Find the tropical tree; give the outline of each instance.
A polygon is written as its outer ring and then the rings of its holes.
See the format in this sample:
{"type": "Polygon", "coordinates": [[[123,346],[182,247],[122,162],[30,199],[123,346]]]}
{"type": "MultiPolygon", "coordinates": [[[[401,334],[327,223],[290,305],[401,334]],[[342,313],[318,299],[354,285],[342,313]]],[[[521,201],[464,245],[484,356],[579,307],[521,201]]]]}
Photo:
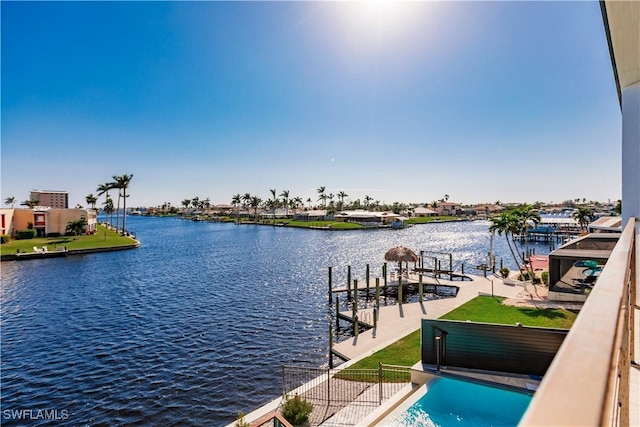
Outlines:
{"type": "Polygon", "coordinates": [[[108,218],[110,214],[111,218],[110,224],[112,222],[112,218],[115,211],[115,210],[112,198],[107,195],[105,202],[103,202],[103,209],[106,217],[108,218]]]}
{"type": "Polygon", "coordinates": [[[446,203],[449,199],[449,195],[447,194],[445,194],[443,199],[446,203]]]}
{"type": "Polygon", "coordinates": [[[312,200],[310,197],[305,201],[307,201],[309,209],[310,210],[311,210],[311,206],[312,200]]]}
{"type": "Polygon", "coordinates": [[[200,203],[199,205],[200,200],[198,196],[196,196],[191,200],[191,204],[193,207],[195,211],[197,211],[200,205],[200,203]]]}
{"type": "Polygon", "coordinates": [[[257,218],[257,210],[261,203],[262,203],[262,199],[260,197],[256,196],[252,196],[250,201],[250,205],[253,209],[254,207],[254,220],[257,224],[258,221],[257,218]]]}
{"type": "Polygon", "coordinates": [[[183,199],[181,203],[185,210],[189,210],[188,209],[191,204],[191,199],[183,199]]]}
{"type": "Polygon", "coordinates": [[[7,197],[5,200],[5,204],[10,205],[11,205],[11,208],[13,208],[16,202],[16,198],[14,197],[7,197]]]}
{"type": "Polygon", "coordinates": [[[76,237],[80,234],[84,232],[87,225],[87,222],[85,218],[82,218],[77,220],[69,221],[66,227],[66,232],[70,232],[74,233],[76,237]]]}
{"type": "Polygon", "coordinates": [[[300,196],[296,196],[292,201],[293,203],[294,213],[295,215],[295,211],[301,207],[301,206],[304,207],[304,203],[302,198],[300,196]]]}
{"type": "Polygon", "coordinates": [[[536,223],[540,221],[540,217],[538,213],[532,209],[531,205],[525,205],[518,208],[503,213],[498,216],[491,218],[491,224],[488,231],[496,232],[500,235],[504,234],[507,241],[508,246],[516,265],[523,265],[528,274],[531,282],[533,285],[535,280],[534,272],[531,265],[517,249],[516,237],[525,233],[530,221],[536,223]]]}
{"type": "Polygon", "coordinates": [[[580,225],[581,229],[586,230],[587,226],[592,220],[593,216],[593,212],[589,209],[585,207],[580,206],[574,211],[572,216],[580,225]]]}
{"type": "Polygon", "coordinates": [[[87,204],[91,206],[93,210],[97,210],[96,209],[97,198],[91,193],[92,194],[87,195],[85,199],[87,204]]]}
{"type": "Polygon", "coordinates": [[[322,186],[318,188],[317,191],[320,196],[319,196],[318,200],[323,201],[325,210],[326,208],[326,202],[327,198],[325,194],[326,189],[325,186],[322,186]]]}
{"type": "Polygon", "coordinates": [[[203,211],[205,208],[208,215],[210,208],[211,204],[209,196],[202,201],[202,205],[203,211]]]}
{"type": "Polygon", "coordinates": [[[108,183],[110,182],[98,185],[97,189],[98,197],[99,197],[104,194],[105,194],[105,203],[107,199],[108,200],[111,200],[111,208],[112,206],[111,215],[111,219],[108,224],[112,224],[113,216],[115,209],[113,209],[113,201],[110,199],[109,194],[109,190],[113,189],[112,184],[113,183],[108,183]]]}
{"type": "MultiPolygon", "coordinates": [[[[120,176],[113,176],[114,182],[113,187],[118,189],[119,200],[121,196],[123,200],[123,211],[122,232],[124,233],[126,229],[126,198],[128,197],[126,193],[127,188],[128,188],[133,177],[133,174],[130,175],[124,174],[120,176]]],[[[118,210],[119,208],[119,201],[118,202],[118,210]]],[[[117,216],[120,215],[118,211],[117,216]]],[[[119,220],[116,221],[119,223],[119,220]]]]}
{"type": "Polygon", "coordinates": [[[238,193],[232,196],[232,204],[236,209],[236,218],[239,219],[239,206],[241,202],[242,196],[238,193]]]}
{"type": "Polygon", "coordinates": [[[19,205],[23,206],[27,206],[32,209],[33,208],[36,206],[38,206],[40,202],[39,200],[25,200],[19,205]]]}
{"type": "Polygon", "coordinates": [[[368,195],[365,195],[364,199],[364,205],[367,210],[369,206],[371,201],[373,201],[373,198],[368,195]]]}
{"type": "Polygon", "coordinates": [[[340,200],[339,209],[340,211],[344,210],[344,199],[349,196],[344,191],[340,191],[337,196],[340,200]]]}
{"type": "Polygon", "coordinates": [[[283,199],[283,204],[285,208],[285,214],[288,219],[289,198],[290,191],[288,190],[283,190],[283,191],[280,195],[283,199]]]}
{"type": "Polygon", "coordinates": [[[242,202],[243,209],[247,210],[250,205],[252,196],[250,193],[245,193],[242,197],[242,202]]]}
{"type": "Polygon", "coordinates": [[[277,190],[275,189],[271,189],[269,190],[272,196],[272,198],[268,203],[271,208],[273,216],[273,221],[275,225],[275,211],[277,207],[278,202],[277,195],[276,197],[277,190]]]}

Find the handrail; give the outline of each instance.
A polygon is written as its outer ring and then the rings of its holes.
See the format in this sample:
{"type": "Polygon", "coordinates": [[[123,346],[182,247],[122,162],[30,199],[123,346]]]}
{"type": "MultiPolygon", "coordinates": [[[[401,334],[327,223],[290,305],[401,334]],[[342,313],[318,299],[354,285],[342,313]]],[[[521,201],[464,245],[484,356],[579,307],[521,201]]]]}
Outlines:
{"type": "Polygon", "coordinates": [[[634,310],[632,297],[635,293],[636,271],[631,265],[635,260],[635,219],[631,217],[600,275],[597,283],[546,373],[520,424],[524,426],[546,426],[629,425],[629,346],[633,336],[633,318],[629,312],[634,310]]]}

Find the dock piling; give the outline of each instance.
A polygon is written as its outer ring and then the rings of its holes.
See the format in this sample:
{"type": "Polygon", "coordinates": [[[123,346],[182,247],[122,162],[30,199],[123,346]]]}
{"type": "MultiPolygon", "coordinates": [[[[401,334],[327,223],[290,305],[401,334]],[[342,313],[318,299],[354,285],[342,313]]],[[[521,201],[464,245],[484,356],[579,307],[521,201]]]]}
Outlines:
{"type": "Polygon", "coordinates": [[[423,277],[420,273],[419,278],[419,302],[422,303],[423,301],[423,277]]]}
{"type": "Polygon", "coordinates": [[[351,288],[350,290],[351,282],[351,267],[349,264],[347,272],[347,298],[350,302],[352,298],[351,295],[351,288]]]}
{"type": "Polygon", "coordinates": [[[329,306],[333,305],[332,304],[332,268],[330,265],[328,268],[328,292],[329,306]]]}

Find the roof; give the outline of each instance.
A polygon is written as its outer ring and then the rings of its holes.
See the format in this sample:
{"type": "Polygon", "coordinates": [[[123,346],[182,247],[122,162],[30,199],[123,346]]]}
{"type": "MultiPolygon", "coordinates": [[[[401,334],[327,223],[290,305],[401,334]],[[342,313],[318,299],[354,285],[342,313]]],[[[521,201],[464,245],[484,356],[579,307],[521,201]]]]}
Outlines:
{"type": "Polygon", "coordinates": [[[591,230],[614,231],[622,232],[622,218],[620,217],[603,216],[589,224],[588,228],[591,230]]]}
{"type": "Polygon", "coordinates": [[[610,54],[618,91],[619,98],[621,98],[621,90],[640,81],[640,1],[618,1],[606,0],[601,2],[601,7],[610,54]]]}

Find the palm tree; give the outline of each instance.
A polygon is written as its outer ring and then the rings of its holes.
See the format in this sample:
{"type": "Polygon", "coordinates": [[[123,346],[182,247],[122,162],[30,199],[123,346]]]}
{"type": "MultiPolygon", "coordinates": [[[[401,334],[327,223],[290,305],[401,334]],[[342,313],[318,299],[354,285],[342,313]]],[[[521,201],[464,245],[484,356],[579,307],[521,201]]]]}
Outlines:
{"type": "Polygon", "coordinates": [[[208,215],[210,208],[211,205],[210,200],[210,198],[208,196],[207,198],[202,201],[203,207],[204,210],[205,208],[208,215]]]}
{"type": "MultiPolygon", "coordinates": [[[[117,217],[119,217],[119,202],[121,197],[123,198],[123,213],[122,232],[124,233],[126,229],[126,198],[128,197],[126,193],[127,188],[128,188],[133,177],[133,174],[130,175],[124,174],[120,176],[113,176],[114,181],[113,184],[113,188],[118,188],[118,210],[117,217]]],[[[116,223],[119,223],[119,218],[118,218],[116,223]]]]}
{"type": "Polygon", "coordinates": [[[257,218],[257,210],[261,203],[262,203],[262,199],[260,197],[256,196],[252,196],[250,201],[250,205],[253,209],[254,207],[254,220],[257,224],[258,221],[257,218]]]}
{"type": "Polygon", "coordinates": [[[107,198],[106,199],[104,203],[103,201],[103,209],[105,213],[105,217],[106,215],[107,219],[110,214],[111,216],[111,220],[112,222],[112,217],[115,210],[114,208],[113,201],[107,194],[107,198]]]}
{"type": "Polygon", "coordinates": [[[589,209],[584,207],[578,207],[573,213],[572,217],[579,223],[581,229],[586,230],[587,226],[591,221],[593,216],[593,212],[589,209]]]}
{"type": "Polygon", "coordinates": [[[290,194],[289,190],[283,190],[283,191],[280,195],[283,199],[283,204],[285,208],[285,215],[288,219],[289,198],[289,194],[290,194]]]}
{"type": "Polygon", "coordinates": [[[27,206],[31,209],[39,205],[40,201],[38,200],[25,200],[19,205],[23,206],[27,206]]]}
{"type": "Polygon", "coordinates": [[[78,234],[83,233],[85,230],[86,225],[87,227],[87,223],[86,219],[82,218],[81,219],[70,221],[68,223],[65,231],[68,232],[73,232],[77,238],[78,234]]]}
{"type": "Polygon", "coordinates": [[[13,209],[16,202],[16,198],[12,196],[13,197],[7,197],[5,200],[5,204],[10,205],[11,205],[11,209],[12,207],[13,209]]]}
{"type": "Polygon", "coordinates": [[[312,200],[310,197],[305,201],[307,201],[309,208],[309,210],[311,210],[311,206],[312,200]]]}
{"type": "MultiPolygon", "coordinates": [[[[113,189],[112,184],[113,183],[106,183],[98,185],[97,189],[98,197],[99,197],[103,194],[105,194],[105,199],[107,200],[111,200],[111,207],[113,208],[113,201],[110,199],[108,191],[112,189],[113,189]]],[[[111,209],[111,219],[108,223],[112,224],[112,218],[114,210],[115,209],[111,209]]]]}
{"type": "Polygon", "coordinates": [[[277,207],[278,200],[276,195],[277,191],[276,189],[271,189],[269,190],[272,195],[272,199],[268,202],[271,202],[269,203],[271,207],[273,216],[273,221],[275,225],[275,211],[277,207]]]}
{"type": "Polygon", "coordinates": [[[192,199],[191,203],[194,209],[194,211],[197,211],[199,207],[199,197],[197,196],[192,199]]]}
{"type": "Polygon", "coordinates": [[[516,248],[516,236],[525,233],[528,226],[529,221],[536,223],[540,222],[540,217],[538,213],[532,209],[531,205],[525,205],[510,211],[504,212],[498,216],[491,218],[491,224],[489,231],[493,232],[496,231],[500,235],[504,234],[507,240],[508,246],[516,265],[523,265],[529,276],[531,283],[534,284],[535,277],[531,265],[516,248]]]}
{"type": "Polygon", "coordinates": [[[298,209],[302,206],[304,206],[304,203],[301,197],[300,196],[296,196],[292,201],[294,204],[293,209],[294,207],[294,216],[297,209],[298,209]]]}
{"type": "Polygon", "coordinates": [[[364,207],[368,209],[370,202],[374,199],[368,195],[365,195],[364,200],[364,207]]]}
{"type": "Polygon", "coordinates": [[[191,204],[191,199],[184,199],[181,203],[185,210],[185,211],[188,210],[188,209],[191,204]]]}
{"type": "Polygon", "coordinates": [[[244,210],[248,210],[248,208],[250,204],[252,196],[250,193],[245,193],[242,197],[242,205],[244,210]]]}
{"type": "Polygon", "coordinates": [[[318,201],[319,200],[320,200],[324,202],[324,207],[326,211],[326,202],[327,198],[325,195],[325,190],[326,190],[325,186],[322,186],[317,189],[318,194],[320,194],[318,201]]]}
{"type": "Polygon", "coordinates": [[[232,196],[232,204],[236,209],[236,218],[238,221],[239,217],[239,204],[240,206],[242,196],[238,193],[232,196]]]}
{"type": "Polygon", "coordinates": [[[340,200],[339,210],[342,211],[344,208],[344,199],[349,196],[344,191],[340,191],[338,194],[338,196],[340,200]]]}
{"type": "Polygon", "coordinates": [[[443,199],[446,203],[449,199],[449,195],[447,194],[445,194],[443,199]]]}
{"type": "Polygon", "coordinates": [[[92,194],[87,195],[85,199],[87,204],[91,206],[93,210],[97,210],[96,209],[97,198],[91,193],[92,194]]]}

